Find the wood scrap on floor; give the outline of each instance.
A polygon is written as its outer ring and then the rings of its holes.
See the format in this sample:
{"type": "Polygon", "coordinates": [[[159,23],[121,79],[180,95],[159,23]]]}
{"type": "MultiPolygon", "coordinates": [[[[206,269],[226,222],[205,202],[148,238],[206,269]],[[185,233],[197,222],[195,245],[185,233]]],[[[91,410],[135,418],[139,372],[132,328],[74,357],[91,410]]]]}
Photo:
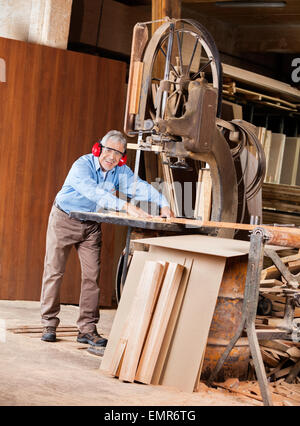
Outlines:
{"type": "MultiPolygon", "coordinates": [[[[43,330],[44,327],[39,325],[20,325],[18,326],[12,327],[8,327],[6,330],[15,334],[21,334],[25,335],[29,337],[39,338],[42,336],[43,330]]],[[[57,327],[56,332],[57,337],[76,336],[78,333],[78,328],[70,325],[63,325],[57,327]]]]}
{"type": "MultiPolygon", "coordinates": [[[[274,383],[269,383],[269,387],[273,403],[278,406],[300,406],[300,390],[299,386],[285,383],[282,379],[274,383]]],[[[228,378],[225,382],[219,383],[215,382],[214,385],[218,388],[225,389],[232,393],[253,399],[253,400],[262,402],[258,381],[240,381],[236,378],[228,378]]]]}
{"type": "MultiPolygon", "coordinates": [[[[260,340],[259,343],[267,375],[270,381],[276,384],[278,380],[290,383],[300,384],[300,347],[299,336],[291,336],[289,340],[276,339],[278,340],[260,340]]],[[[285,314],[286,310],[287,297],[293,293],[300,294],[300,288],[294,290],[288,289],[286,281],[274,264],[266,268],[262,271],[260,285],[260,296],[272,307],[266,316],[258,309],[259,314],[256,318],[256,329],[266,329],[275,327],[283,329],[287,326],[285,314]]],[[[298,250],[298,253],[282,257],[281,260],[292,274],[295,276],[300,272],[300,255],[298,250]]],[[[289,320],[296,324],[300,323],[300,307],[295,304],[293,310],[294,316],[289,320]]]]}

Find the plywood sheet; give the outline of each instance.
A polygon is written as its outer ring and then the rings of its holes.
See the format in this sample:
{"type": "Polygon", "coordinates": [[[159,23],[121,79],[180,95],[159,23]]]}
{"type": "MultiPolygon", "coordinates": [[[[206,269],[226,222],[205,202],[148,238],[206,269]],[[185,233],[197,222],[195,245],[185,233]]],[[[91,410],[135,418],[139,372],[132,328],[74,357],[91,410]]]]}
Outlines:
{"type": "Polygon", "coordinates": [[[296,183],[294,183],[298,186],[300,186],[300,170],[299,161],[298,163],[296,177],[296,183]]]}
{"type": "Polygon", "coordinates": [[[163,276],[165,269],[165,264],[147,260],[144,264],[142,275],[139,277],[139,281],[136,293],[129,312],[129,330],[127,338],[126,347],[119,375],[119,379],[124,381],[133,382],[135,377],[138,364],[143,345],[150,322],[153,311],[163,278],[163,276]]]}
{"type": "Polygon", "coordinates": [[[281,171],[286,135],[279,133],[272,133],[272,137],[271,141],[269,157],[268,165],[265,182],[279,183],[281,171]]]}
{"type": "Polygon", "coordinates": [[[281,184],[294,185],[296,184],[296,178],[299,160],[300,138],[294,137],[287,137],[286,140],[283,156],[282,166],[281,170],[280,181],[281,184]]]}
{"type": "Polygon", "coordinates": [[[268,130],[266,130],[266,132],[264,142],[264,149],[266,160],[266,172],[264,181],[266,182],[267,180],[267,178],[269,166],[270,152],[272,135],[272,131],[268,130]]]}
{"type": "Polygon", "coordinates": [[[234,119],[243,119],[243,113],[242,106],[238,104],[226,100],[222,100],[222,114],[221,118],[227,121],[230,121],[234,119]]]}
{"type": "MultiPolygon", "coordinates": [[[[193,263],[192,253],[187,253],[189,256],[185,261],[184,265],[185,267],[183,274],[182,280],[180,284],[171,314],[160,350],[151,381],[152,384],[159,384],[161,376],[172,338],[179,314],[189,278],[193,263]]],[[[160,247],[153,247],[153,251],[151,254],[155,251],[159,257],[160,255],[160,247]]],[[[169,249],[164,249],[166,254],[166,250],[169,249]]]]}
{"type": "MultiPolygon", "coordinates": [[[[226,258],[201,254],[194,254],[194,261],[181,309],[160,381],[162,385],[175,387],[182,391],[193,392],[198,375],[205,348],[221,282],[225,266],[226,258]]],[[[161,249],[161,257],[165,254],[165,249],[161,249]]]]}
{"type": "Polygon", "coordinates": [[[168,268],[162,286],[155,310],[150,324],[148,333],[140,359],[138,368],[135,379],[138,381],[145,383],[150,384],[161,347],[174,304],[181,281],[184,269],[184,266],[173,262],[167,264],[168,268]]]}
{"type": "Polygon", "coordinates": [[[189,252],[201,253],[209,255],[229,257],[238,256],[246,254],[249,252],[250,243],[246,241],[237,240],[222,238],[218,238],[204,235],[194,234],[188,235],[180,235],[164,237],[150,238],[136,240],[136,242],[141,243],[148,244],[152,246],[156,246],[176,249],[189,252]]]}

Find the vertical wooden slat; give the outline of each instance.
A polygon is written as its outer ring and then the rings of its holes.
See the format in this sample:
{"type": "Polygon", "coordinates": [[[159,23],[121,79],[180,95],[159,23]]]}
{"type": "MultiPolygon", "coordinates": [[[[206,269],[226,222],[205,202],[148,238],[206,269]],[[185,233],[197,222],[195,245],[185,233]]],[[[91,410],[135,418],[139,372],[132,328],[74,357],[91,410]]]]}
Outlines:
{"type": "Polygon", "coordinates": [[[150,261],[146,261],[131,308],[130,319],[128,326],[130,330],[126,344],[126,348],[119,376],[119,379],[126,381],[133,382],[135,377],[137,367],[142,348],[153,311],[160,288],[162,281],[165,269],[168,265],[162,264],[158,262],[150,261]]]}
{"type": "Polygon", "coordinates": [[[195,209],[194,216],[197,218],[201,217],[205,221],[210,220],[211,209],[212,197],[212,182],[210,173],[210,169],[200,169],[199,171],[198,178],[196,196],[195,209]]]}
{"type": "Polygon", "coordinates": [[[174,304],[182,277],[184,266],[173,262],[169,264],[169,265],[162,287],[148,333],[141,356],[135,380],[148,384],[150,384],[161,347],[174,304]]]}

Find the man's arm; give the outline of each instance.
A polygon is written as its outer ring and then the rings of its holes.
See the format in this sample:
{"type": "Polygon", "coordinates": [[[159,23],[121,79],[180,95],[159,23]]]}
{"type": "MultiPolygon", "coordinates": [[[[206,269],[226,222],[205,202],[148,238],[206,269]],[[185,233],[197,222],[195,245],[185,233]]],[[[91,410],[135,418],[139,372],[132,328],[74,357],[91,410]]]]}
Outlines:
{"type": "Polygon", "coordinates": [[[126,202],[116,197],[113,193],[116,189],[112,183],[106,183],[104,188],[102,184],[97,183],[93,176],[92,170],[90,168],[89,164],[82,159],[80,159],[75,162],[71,168],[67,178],[66,183],[73,187],[76,191],[97,205],[97,211],[101,208],[108,209],[117,210],[122,210],[126,202]]]}
{"type": "Polygon", "coordinates": [[[174,215],[170,209],[169,204],[165,196],[155,189],[152,185],[138,177],[135,188],[134,185],[134,175],[129,167],[125,166],[123,173],[120,173],[119,180],[119,190],[125,194],[130,198],[134,197],[138,201],[147,201],[156,203],[160,208],[160,215],[166,217],[173,217],[174,215]]]}
{"type": "Polygon", "coordinates": [[[152,216],[150,215],[140,208],[137,207],[130,203],[126,202],[123,207],[122,210],[126,211],[126,213],[130,216],[137,217],[141,217],[148,218],[152,216]]]}
{"type": "Polygon", "coordinates": [[[79,193],[97,205],[96,210],[103,209],[121,211],[119,210],[126,211],[129,215],[137,217],[149,217],[151,216],[141,209],[113,195],[116,189],[112,182],[106,182],[104,188],[102,184],[98,184],[94,178],[93,173],[88,163],[81,158],[73,164],[70,171],[67,179],[69,184],[79,193]]]}

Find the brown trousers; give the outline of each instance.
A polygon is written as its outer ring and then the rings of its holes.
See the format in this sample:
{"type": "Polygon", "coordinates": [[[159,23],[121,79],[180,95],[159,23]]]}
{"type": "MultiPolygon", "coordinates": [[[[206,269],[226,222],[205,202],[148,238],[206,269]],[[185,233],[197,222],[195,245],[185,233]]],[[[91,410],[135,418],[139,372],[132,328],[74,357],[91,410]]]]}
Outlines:
{"type": "Polygon", "coordinates": [[[98,283],[100,268],[101,230],[100,225],[93,222],[82,222],[75,219],[71,219],[68,215],[53,205],[49,218],[46,241],[46,250],[43,275],[41,297],[41,313],[43,325],[57,327],[59,323],[58,315],[60,310],[60,288],[64,273],[68,256],[73,245],[75,246],[78,254],[81,266],[81,291],[79,305],[79,317],[77,323],[79,331],[83,333],[93,332],[99,320],[99,301],[100,291],[98,283]]]}

